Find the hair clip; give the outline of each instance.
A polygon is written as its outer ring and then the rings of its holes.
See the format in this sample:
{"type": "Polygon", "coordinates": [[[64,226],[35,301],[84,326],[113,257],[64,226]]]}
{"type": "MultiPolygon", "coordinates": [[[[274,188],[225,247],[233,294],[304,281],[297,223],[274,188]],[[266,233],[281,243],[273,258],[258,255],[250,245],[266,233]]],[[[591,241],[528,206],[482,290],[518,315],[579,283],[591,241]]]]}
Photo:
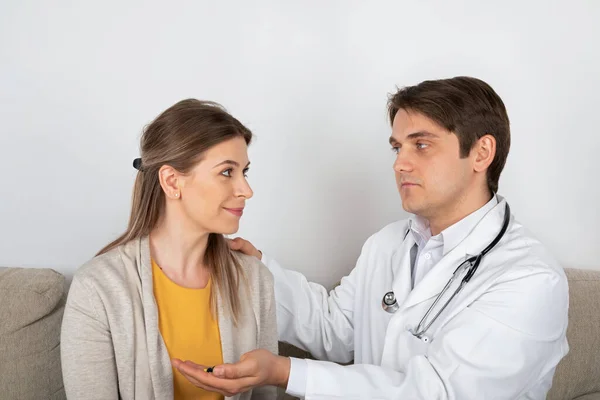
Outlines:
{"type": "Polygon", "coordinates": [[[137,158],[133,160],[133,167],[139,171],[142,171],[142,160],[141,158],[137,158]]]}

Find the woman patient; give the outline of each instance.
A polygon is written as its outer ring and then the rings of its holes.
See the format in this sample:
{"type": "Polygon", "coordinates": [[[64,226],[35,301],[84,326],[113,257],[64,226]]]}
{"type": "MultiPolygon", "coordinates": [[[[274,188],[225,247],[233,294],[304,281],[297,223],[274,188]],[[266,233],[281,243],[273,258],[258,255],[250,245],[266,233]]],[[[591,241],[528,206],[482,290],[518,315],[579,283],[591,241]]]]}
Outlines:
{"type": "MultiPolygon", "coordinates": [[[[221,395],[196,387],[171,365],[171,359],[187,360],[207,367],[238,361],[243,354],[256,348],[265,348],[277,354],[277,333],[272,275],[256,258],[231,252],[224,235],[237,232],[246,201],[254,195],[245,177],[249,166],[247,150],[253,134],[216,103],[190,99],[179,102],[159,115],[145,130],[141,138],[141,158],[135,160],[134,165],[138,170],[133,193],[132,208],[127,230],[76,272],[69,293],[62,326],[61,347],[62,369],[67,398],[80,400],[99,399],[221,399],[221,395]]],[[[235,396],[236,399],[276,398],[276,388],[266,387],[235,396]]]]}

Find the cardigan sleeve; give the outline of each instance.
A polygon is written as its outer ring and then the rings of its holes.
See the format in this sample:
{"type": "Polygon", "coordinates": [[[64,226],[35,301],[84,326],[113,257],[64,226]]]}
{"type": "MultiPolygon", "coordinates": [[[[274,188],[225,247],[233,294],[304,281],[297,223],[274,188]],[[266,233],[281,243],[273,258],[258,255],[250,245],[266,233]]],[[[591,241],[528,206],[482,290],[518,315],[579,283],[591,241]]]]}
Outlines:
{"type": "Polygon", "coordinates": [[[61,359],[62,371],[66,395],[68,399],[86,400],[115,399],[119,397],[117,371],[111,334],[104,309],[96,290],[84,282],[76,274],[70,288],[62,322],[61,335],[61,359]]]}
{"type": "MultiPolygon", "coordinates": [[[[267,349],[274,354],[278,354],[278,336],[276,314],[276,307],[274,289],[274,280],[270,271],[261,262],[257,260],[257,268],[259,268],[260,296],[260,330],[258,334],[258,340],[259,348],[267,349]]],[[[272,386],[266,386],[255,388],[252,393],[251,399],[276,399],[278,394],[277,388],[272,386]]]]}

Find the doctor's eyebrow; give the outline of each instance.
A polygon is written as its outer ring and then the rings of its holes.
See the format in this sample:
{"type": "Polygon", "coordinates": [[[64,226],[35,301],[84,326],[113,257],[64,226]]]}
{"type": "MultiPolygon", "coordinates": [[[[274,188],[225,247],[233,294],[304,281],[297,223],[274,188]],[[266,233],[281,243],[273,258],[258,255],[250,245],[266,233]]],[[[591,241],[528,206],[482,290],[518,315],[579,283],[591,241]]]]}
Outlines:
{"type": "MultiPolygon", "coordinates": [[[[410,134],[406,136],[406,140],[414,140],[420,138],[429,138],[433,139],[435,138],[439,138],[439,136],[438,135],[428,131],[419,131],[410,134]]],[[[389,142],[391,145],[400,144],[392,135],[389,139],[389,142]]]]}

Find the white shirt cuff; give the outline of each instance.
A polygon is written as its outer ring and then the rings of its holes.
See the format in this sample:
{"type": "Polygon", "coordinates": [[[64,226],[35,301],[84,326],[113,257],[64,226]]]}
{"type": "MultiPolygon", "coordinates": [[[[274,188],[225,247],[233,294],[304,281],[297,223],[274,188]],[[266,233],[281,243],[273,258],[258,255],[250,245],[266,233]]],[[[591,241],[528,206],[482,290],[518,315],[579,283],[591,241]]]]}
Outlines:
{"type": "Polygon", "coordinates": [[[290,357],[291,364],[287,388],[286,389],[286,393],[291,395],[295,397],[299,397],[301,398],[305,397],[307,382],[308,363],[305,359],[301,359],[290,357]]]}

